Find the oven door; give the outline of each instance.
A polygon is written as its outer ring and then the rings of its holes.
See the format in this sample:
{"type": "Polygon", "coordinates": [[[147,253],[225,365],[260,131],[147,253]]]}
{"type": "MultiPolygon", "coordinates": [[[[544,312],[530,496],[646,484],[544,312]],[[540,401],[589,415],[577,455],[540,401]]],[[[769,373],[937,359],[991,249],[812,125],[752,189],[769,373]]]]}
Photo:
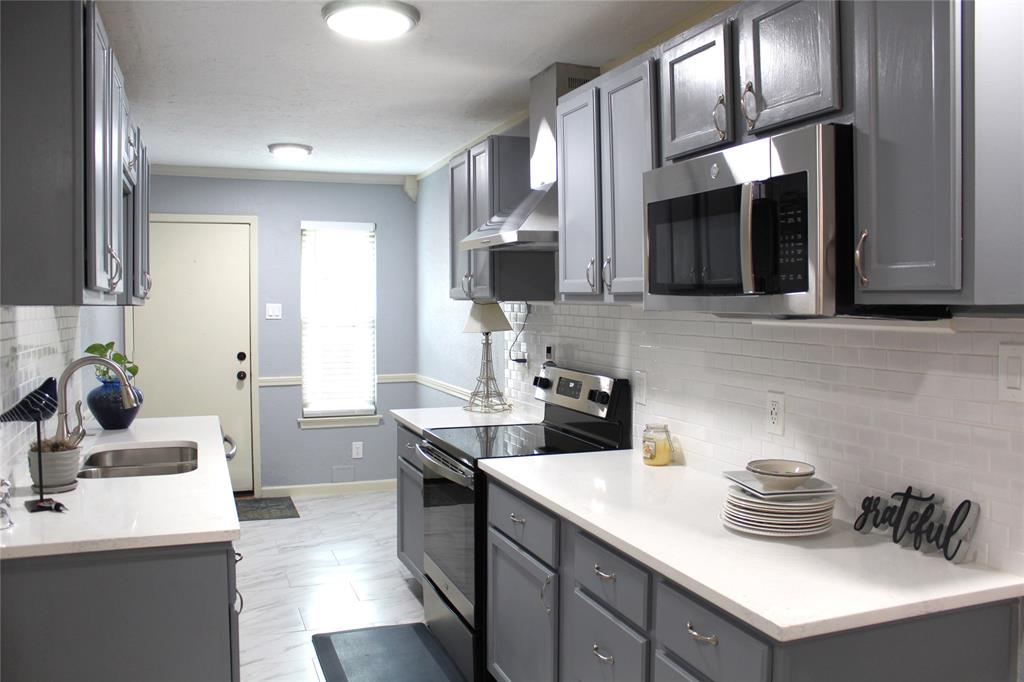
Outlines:
{"type": "Polygon", "coordinates": [[[416,445],[416,451],[423,464],[424,536],[424,573],[470,626],[474,623],[475,567],[474,535],[475,529],[475,494],[474,471],[462,463],[428,443],[422,442],[416,445]]]}
{"type": "Polygon", "coordinates": [[[831,207],[834,188],[831,147],[832,131],[829,126],[810,126],[801,130],[746,144],[652,171],[644,174],[645,218],[645,308],[655,310],[697,310],[729,315],[821,316],[834,314],[834,289],[818,284],[824,279],[834,281],[827,255],[831,251],[834,220],[822,211],[831,207]]]}

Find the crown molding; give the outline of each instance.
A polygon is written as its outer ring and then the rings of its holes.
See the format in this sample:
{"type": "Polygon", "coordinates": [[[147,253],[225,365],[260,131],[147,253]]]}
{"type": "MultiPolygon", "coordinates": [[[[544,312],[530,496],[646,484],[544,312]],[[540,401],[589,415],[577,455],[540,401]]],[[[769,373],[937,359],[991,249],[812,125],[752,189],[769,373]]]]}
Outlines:
{"type": "Polygon", "coordinates": [[[528,110],[524,110],[515,114],[503,122],[474,139],[466,144],[462,145],[425,170],[415,176],[417,181],[421,180],[442,168],[448,165],[450,158],[460,151],[471,147],[482,141],[492,135],[497,135],[503,133],[517,125],[528,119],[528,110]]]}
{"type": "Polygon", "coordinates": [[[312,182],[347,184],[369,184],[406,186],[409,177],[416,176],[381,174],[337,173],[327,172],[258,169],[164,165],[155,163],[151,168],[152,175],[225,179],[312,182]]]}

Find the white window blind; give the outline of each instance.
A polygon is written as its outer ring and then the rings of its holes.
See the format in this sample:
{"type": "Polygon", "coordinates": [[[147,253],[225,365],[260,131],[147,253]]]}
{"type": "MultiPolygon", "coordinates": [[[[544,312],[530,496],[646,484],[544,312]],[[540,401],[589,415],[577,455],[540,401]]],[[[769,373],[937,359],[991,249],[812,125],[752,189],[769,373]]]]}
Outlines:
{"type": "Polygon", "coordinates": [[[365,223],[301,221],[301,360],[303,417],[319,417],[376,414],[376,267],[375,224],[365,223]]]}

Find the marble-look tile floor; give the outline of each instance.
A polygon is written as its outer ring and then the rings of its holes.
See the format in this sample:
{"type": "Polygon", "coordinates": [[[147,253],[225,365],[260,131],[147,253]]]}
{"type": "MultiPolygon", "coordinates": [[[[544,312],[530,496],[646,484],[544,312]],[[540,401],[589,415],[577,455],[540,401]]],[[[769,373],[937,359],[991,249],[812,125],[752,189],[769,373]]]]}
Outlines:
{"type": "Polygon", "coordinates": [[[244,557],[237,567],[237,584],[245,603],[240,619],[241,682],[258,682],[264,680],[323,680],[311,640],[313,634],[374,626],[422,621],[422,606],[414,590],[419,587],[396,556],[396,494],[393,490],[317,497],[293,497],[300,518],[241,523],[241,538],[235,547],[244,557]]]}

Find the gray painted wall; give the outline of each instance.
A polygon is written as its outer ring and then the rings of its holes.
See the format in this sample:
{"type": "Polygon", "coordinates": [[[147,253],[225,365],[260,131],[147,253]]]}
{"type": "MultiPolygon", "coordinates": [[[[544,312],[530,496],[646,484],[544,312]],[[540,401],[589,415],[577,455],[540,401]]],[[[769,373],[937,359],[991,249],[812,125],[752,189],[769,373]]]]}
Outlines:
{"type": "MultiPolygon", "coordinates": [[[[469,389],[474,387],[479,368],[481,354],[479,334],[466,334],[462,332],[471,306],[470,302],[450,300],[448,286],[449,246],[448,194],[449,186],[447,167],[433,173],[420,181],[416,208],[417,230],[417,283],[418,331],[417,362],[420,374],[469,389]]],[[[506,347],[499,333],[493,337],[495,370],[500,386],[504,381],[504,357],[501,350],[506,347]]]]}
{"type": "MultiPolygon", "coordinates": [[[[156,213],[257,215],[259,228],[259,299],[261,312],[268,301],[284,304],[282,321],[260,320],[260,377],[300,375],[299,286],[299,223],[303,220],[375,222],[378,236],[378,373],[416,373],[417,298],[416,207],[400,186],[219,179],[153,176],[150,209],[156,213]]],[[[419,406],[419,392],[415,384],[380,384],[378,410],[386,419],[378,427],[300,430],[296,421],[301,411],[300,387],[265,387],[260,390],[262,481],[264,486],[324,483],[336,480],[370,480],[394,477],[394,427],[387,410],[419,406]],[[364,442],[364,458],[351,459],[351,443],[364,442]]]]}

